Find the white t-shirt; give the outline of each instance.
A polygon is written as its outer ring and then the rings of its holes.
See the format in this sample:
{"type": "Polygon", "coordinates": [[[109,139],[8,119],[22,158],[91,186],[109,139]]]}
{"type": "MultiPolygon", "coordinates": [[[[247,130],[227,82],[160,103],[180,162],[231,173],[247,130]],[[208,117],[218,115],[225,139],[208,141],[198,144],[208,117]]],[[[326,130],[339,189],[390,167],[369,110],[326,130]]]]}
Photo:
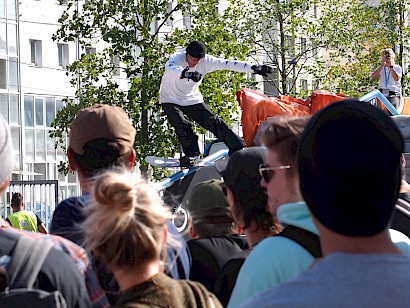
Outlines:
{"type": "MultiPolygon", "coordinates": [[[[402,69],[399,65],[395,64],[393,66],[395,70],[399,77],[400,78],[396,81],[393,77],[390,68],[385,67],[384,66],[380,72],[379,89],[383,89],[391,91],[393,91],[397,94],[401,96],[401,85],[402,69]]],[[[387,95],[384,96],[388,96],[388,93],[387,95]]]]}

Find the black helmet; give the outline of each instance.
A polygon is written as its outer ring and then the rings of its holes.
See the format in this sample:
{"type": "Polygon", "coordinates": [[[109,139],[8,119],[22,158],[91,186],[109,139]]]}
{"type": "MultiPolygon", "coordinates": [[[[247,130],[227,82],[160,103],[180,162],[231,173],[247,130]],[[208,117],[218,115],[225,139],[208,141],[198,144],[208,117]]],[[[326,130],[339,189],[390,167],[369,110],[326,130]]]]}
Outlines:
{"type": "Polygon", "coordinates": [[[206,53],[206,48],[204,44],[202,42],[198,41],[193,41],[187,46],[186,50],[187,54],[195,58],[204,58],[206,53]]]}

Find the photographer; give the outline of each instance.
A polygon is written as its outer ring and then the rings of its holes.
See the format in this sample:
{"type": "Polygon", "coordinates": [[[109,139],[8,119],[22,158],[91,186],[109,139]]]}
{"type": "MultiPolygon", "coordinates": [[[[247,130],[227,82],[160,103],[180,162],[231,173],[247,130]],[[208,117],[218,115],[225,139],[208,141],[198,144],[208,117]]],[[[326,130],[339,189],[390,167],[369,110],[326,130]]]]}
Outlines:
{"type": "Polygon", "coordinates": [[[401,96],[401,86],[402,68],[398,65],[394,63],[395,55],[392,49],[388,48],[389,49],[383,49],[381,53],[382,59],[382,64],[372,73],[371,78],[373,79],[380,78],[379,83],[378,89],[389,101],[396,109],[399,105],[401,96]]]}

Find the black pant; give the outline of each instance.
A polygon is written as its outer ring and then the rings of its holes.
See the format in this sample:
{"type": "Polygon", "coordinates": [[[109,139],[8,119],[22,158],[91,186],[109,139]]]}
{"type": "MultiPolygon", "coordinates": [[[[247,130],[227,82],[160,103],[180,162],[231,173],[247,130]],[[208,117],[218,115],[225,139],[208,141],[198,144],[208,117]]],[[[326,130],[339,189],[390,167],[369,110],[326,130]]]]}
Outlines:
{"type": "Polygon", "coordinates": [[[200,154],[198,143],[198,137],[194,132],[192,128],[192,124],[186,117],[186,116],[193,120],[206,129],[212,132],[215,136],[226,144],[229,149],[229,154],[241,149],[246,146],[242,138],[241,138],[232,131],[223,120],[213,114],[205,103],[201,103],[188,106],[181,106],[170,103],[163,103],[162,106],[164,112],[167,116],[169,123],[174,127],[181,144],[183,151],[186,156],[195,156],[200,154]]]}

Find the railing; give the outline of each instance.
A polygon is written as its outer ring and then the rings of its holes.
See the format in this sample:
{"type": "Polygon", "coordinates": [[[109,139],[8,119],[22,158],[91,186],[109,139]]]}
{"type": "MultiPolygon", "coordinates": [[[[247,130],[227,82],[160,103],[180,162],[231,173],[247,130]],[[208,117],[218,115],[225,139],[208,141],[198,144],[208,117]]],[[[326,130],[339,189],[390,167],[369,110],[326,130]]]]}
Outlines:
{"type": "Polygon", "coordinates": [[[399,115],[399,113],[397,110],[387,99],[380,91],[376,89],[358,99],[361,101],[366,101],[366,102],[378,99],[381,101],[390,112],[393,115],[399,115]]]}
{"type": "Polygon", "coordinates": [[[12,211],[10,205],[12,193],[20,192],[23,197],[25,209],[33,212],[37,214],[45,225],[48,227],[53,213],[58,202],[59,183],[58,180],[34,180],[32,181],[10,181],[9,187],[1,197],[0,202],[0,216],[4,218],[11,214],[12,211]]]}

